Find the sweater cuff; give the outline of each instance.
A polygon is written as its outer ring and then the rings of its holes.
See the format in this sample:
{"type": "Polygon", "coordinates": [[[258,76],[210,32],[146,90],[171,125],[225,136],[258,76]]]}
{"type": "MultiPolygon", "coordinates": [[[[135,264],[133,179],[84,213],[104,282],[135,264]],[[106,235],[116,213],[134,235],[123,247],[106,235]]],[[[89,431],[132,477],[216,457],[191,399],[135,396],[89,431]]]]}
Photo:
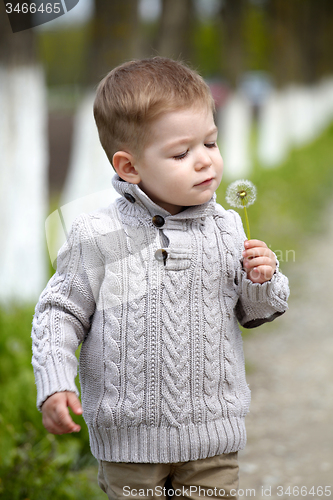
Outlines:
{"type": "Polygon", "coordinates": [[[47,370],[42,366],[34,366],[37,391],[37,407],[39,411],[41,411],[41,407],[48,397],[58,392],[66,392],[64,391],[74,392],[79,398],[79,392],[75,384],[75,374],[71,373],[65,373],[65,371],[56,367],[54,363],[49,363],[47,370]]]}
{"type": "Polygon", "coordinates": [[[266,303],[270,305],[279,312],[283,312],[288,308],[287,303],[288,296],[289,294],[288,279],[277,269],[272,278],[268,281],[262,284],[254,283],[249,279],[247,277],[247,273],[244,269],[242,271],[241,292],[242,300],[246,300],[257,303],[266,303]]]}

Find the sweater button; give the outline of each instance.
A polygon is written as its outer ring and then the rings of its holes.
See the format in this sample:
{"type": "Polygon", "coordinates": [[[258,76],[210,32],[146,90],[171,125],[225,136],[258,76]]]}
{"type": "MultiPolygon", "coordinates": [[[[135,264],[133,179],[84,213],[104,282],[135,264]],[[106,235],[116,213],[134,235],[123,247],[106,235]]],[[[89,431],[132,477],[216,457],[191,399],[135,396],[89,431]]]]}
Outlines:
{"type": "Polygon", "coordinates": [[[165,266],[166,259],[167,261],[168,254],[166,250],[164,249],[159,249],[155,252],[155,256],[156,260],[160,261],[161,262],[163,261],[165,266]]]}
{"type": "Polygon", "coordinates": [[[124,193],[124,197],[127,198],[125,199],[131,203],[135,203],[135,198],[129,193],[124,193]]]}
{"type": "Polygon", "coordinates": [[[152,221],[155,226],[159,228],[163,226],[165,222],[163,217],[159,215],[155,215],[152,219],[152,221]]]}

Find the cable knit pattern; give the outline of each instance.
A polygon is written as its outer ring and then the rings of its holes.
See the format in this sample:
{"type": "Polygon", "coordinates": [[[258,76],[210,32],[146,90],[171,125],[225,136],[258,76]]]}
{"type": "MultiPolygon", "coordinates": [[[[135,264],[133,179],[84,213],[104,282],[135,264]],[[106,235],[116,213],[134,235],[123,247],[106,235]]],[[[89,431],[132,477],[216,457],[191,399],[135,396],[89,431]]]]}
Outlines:
{"type": "Polygon", "coordinates": [[[188,327],[189,321],[189,314],[186,304],[188,300],[188,290],[189,284],[184,271],[179,271],[166,274],[161,298],[164,305],[162,313],[162,358],[163,362],[162,369],[162,415],[161,424],[164,426],[177,426],[184,423],[189,424],[191,420],[191,410],[189,397],[190,391],[190,370],[188,364],[190,357],[190,339],[188,327]]]}
{"type": "Polygon", "coordinates": [[[223,365],[223,359],[220,352],[215,348],[219,344],[222,330],[221,317],[220,313],[221,305],[219,298],[220,292],[219,282],[222,271],[222,262],[218,257],[218,253],[213,250],[218,246],[213,221],[208,219],[206,226],[201,225],[202,249],[202,298],[203,312],[205,320],[205,340],[206,340],[204,353],[205,357],[204,364],[204,388],[205,402],[210,413],[210,419],[221,418],[222,414],[221,402],[216,397],[219,387],[219,382],[221,379],[220,370],[223,365]]]}
{"type": "Polygon", "coordinates": [[[129,253],[128,262],[124,261],[122,271],[123,277],[128,279],[124,286],[127,292],[126,296],[133,296],[125,302],[125,306],[124,314],[127,318],[128,330],[127,328],[128,335],[126,341],[126,353],[127,359],[124,377],[127,382],[127,396],[124,402],[124,413],[133,424],[137,425],[142,423],[144,402],[144,394],[145,378],[144,374],[145,366],[145,324],[144,320],[147,307],[146,301],[147,297],[146,289],[147,277],[147,270],[145,265],[142,266],[141,257],[135,237],[137,232],[132,235],[130,231],[126,231],[127,239],[127,249],[129,253]]]}
{"type": "Polygon", "coordinates": [[[41,295],[33,321],[33,362],[38,393],[38,408],[52,393],[68,390],[77,392],[74,381],[77,369],[75,351],[81,342],[80,375],[84,416],[89,429],[92,452],[97,459],[120,462],[176,462],[200,459],[243,449],[246,441],[244,419],[250,405],[250,391],[246,383],[241,333],[237,323],[250,328],[273,319],[286,310],[289,291],[287,280],[278,269],[271,281],[261,285],[251,283],[242,267],[241,256],[245,236],[238,213],[224,210],[213,198],[206,204],[189,208],[173,216],[154,203],[135,185],[128,184],[115,176],[112,183],[121,196],[115,204],[89,215],[81,215],[74,223],[67,242],[59,253],[57,271],[41,295]]]}

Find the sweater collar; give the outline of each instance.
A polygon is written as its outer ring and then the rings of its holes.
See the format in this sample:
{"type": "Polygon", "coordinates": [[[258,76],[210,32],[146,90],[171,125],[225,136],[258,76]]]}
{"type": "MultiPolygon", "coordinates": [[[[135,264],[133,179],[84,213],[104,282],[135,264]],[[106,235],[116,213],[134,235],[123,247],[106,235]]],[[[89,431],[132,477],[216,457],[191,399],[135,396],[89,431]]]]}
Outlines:
{"type": "Polygon", "coordinates": [[[171,215],[168,211],[164,209],[152,201],[141,189],[137,184],[132,184],[124,181],[116,174],[112,179],[112,184],[114,188],[122,197],[119,201],[122,212],[130,216],[130,215],[138,217],[139,213],[144,217],[157,215],[174,220],[182,220],[202,218],[213,214],[216,200],[216,194],[214,193],[212,198],[207,202],[201,205],[190,206],[181,212],[175,215],[171,215]]]}

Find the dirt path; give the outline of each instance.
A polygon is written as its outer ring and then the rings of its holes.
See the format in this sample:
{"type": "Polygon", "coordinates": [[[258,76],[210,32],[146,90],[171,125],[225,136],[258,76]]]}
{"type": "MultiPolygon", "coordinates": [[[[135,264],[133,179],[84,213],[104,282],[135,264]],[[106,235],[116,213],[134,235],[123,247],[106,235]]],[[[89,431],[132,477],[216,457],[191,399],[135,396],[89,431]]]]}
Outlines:
{"type": "Polygon", "coordinates": [[[254,496],[248,489],[255,489],[255,498],[290,499],[297,497],[315,500],[322,498],[333,499],[333,295],[333,212],[332,208],[327,233],[312,241],[302,256],[283,269],[289,277],[292,291],[288,312],[273,323],[257,329],[245,339],[244,347],[248,370],[247,379],[252,392],[251,410],[247,418],[248,443],[246,449],[240,453],[240,489],[240,498],[254,496]]]}

